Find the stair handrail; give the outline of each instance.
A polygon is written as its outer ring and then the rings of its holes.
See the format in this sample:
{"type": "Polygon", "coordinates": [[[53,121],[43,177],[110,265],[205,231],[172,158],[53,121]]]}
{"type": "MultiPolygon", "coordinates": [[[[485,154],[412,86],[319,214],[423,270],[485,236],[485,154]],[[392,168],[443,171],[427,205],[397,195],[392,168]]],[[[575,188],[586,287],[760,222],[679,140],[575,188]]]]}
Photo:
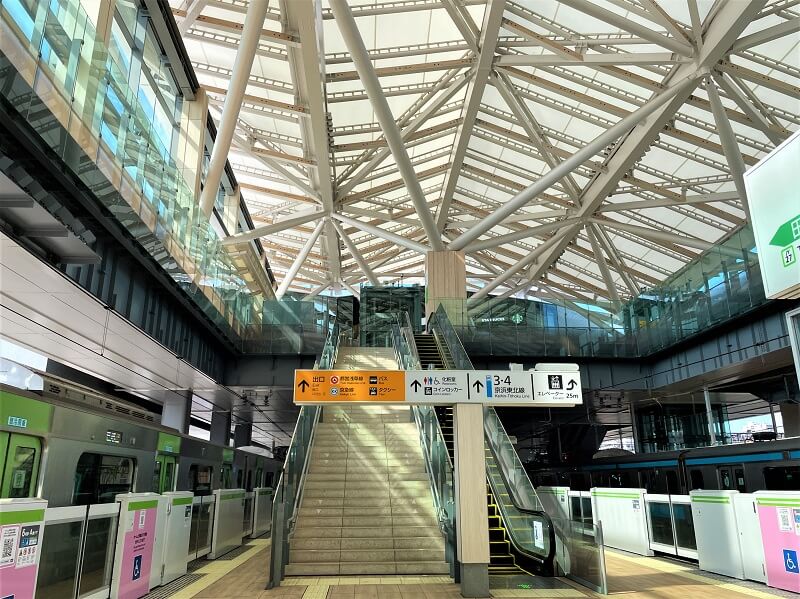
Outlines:
{"type": "MultiPolygon", "coordinates": [[[[311,449],[321,413],[320,406],[302,406],[293,431],[292,437],[273,497],[270,572],[267,588],[273,588],[279,586],[284,574],[289,555],[289,536],[294,529],[301,504],[310,462],[311,449]],[[298,475],[298,468],[297,461],[301,462],[298,475]]],[[[315,365],[315,369],[331,369],[335,362],[342,333],[337,321],[329,332],[319,359],[315,365]]]]}
{"type": "MultiPolygon", "coordinates": [[[[451,575],[458,576],[456,549],[456,532],[454,518],[454,498],[451,502],[451,514],[447,509],[447,498],[443,496],[445,490],[453,481],[453,466],[438,419],[432,406],[411,406],[412,415],[417,426],[426,467],[429,474],[429,480],[439,527],[446,539],[446,559],[451,569],[451,575]],[[445,461],[440,466],[436,458],[434,444],[438,444],[440,452],[444,454],[445,461]],[[428,426],[435,427],[431,431],[430,440],[427,433],[428,426]]],[[[422,370],[419,354],[413,335],[413,329],[407,312],[397,313],[392,330],[392,342],[400,369],[407,370],[422,370]]]]}

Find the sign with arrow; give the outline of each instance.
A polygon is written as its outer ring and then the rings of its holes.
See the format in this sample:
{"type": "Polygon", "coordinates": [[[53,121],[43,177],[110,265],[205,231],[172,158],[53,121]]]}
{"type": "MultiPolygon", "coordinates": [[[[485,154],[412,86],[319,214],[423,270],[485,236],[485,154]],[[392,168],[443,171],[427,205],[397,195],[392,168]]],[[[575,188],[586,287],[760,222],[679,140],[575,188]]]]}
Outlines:
{"type": "MultiPolygon", "coordinates": [[[[790,299],[800,297],[800,188],[797,184],[797,168],[800,163],[800,133],[796,132],[744,174],[750,217],[757,252],[753,252],[752,243],[747,240],[747,231],[725,243],[728,248],[738,250],[741,246],[741,256],[721,257],[729,264],[743,261],[753,263],[757,262],[764,285],[764,293],[768,299],[790,299]]],[[[746,265],[741,268],[747,271],[749,276],[755,276],[750,268],[746,265]]]]}
{"type": "Polygon", "coordinates": [[[578,368],[576,364],[539,364],[536,371],[472,371],[444,370],[392,371],[349,371],[295,370],[294,402],[299,404],[392,403],[451,405],[462,403],[477,403],[498,406],[565,407],[582,403],[582,393],[578,368]]]}
{"type": "Polygon", "coordinates": [[[428,404],[432,403],[441,404],[452,404],[462,402],[467,397],[467,371],[455,371],[423,370],[421,371],[405,371],[405,381],[406,399],[407,403],[428,404]]]}
{"type": "Polygon", "coordinates": [[[560,405],[571,405],[582,402],[582,391],[579,370],[560,372],[544,370],[546,371],[533,371],[534,404],[552,407],[556,407],[560,405]]]}
{"type": "Polygon", "coordinates": [[[381,403],[390,402],[401,403],[405,401],[404,372],[384,370],[379,371],[347,370],[338,371],[326,370],[296,370],[294,382],[294,402],[300,404],[349,403],[358,402],[381,403]]]}
{"type": "Polygon", "coordinates": [[[533,396],[533,387],[530,372],[522,371],[469,371],[469,400],[496,405],[530,404],[533,396]]]}

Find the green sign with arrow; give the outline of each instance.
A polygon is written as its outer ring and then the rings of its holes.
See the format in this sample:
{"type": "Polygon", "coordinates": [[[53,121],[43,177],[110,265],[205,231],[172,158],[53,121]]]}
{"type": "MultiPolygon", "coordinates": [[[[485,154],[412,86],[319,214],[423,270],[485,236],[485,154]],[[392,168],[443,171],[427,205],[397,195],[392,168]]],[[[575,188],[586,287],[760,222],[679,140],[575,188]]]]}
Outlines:
{"type": "Polygon", "coordinates": [[[774,235],[770,241],[770,245],[781,247],[784,247],[789,245],[800,238],[800,213],[797,216],[787,221],[778,227],[774,235]]]}

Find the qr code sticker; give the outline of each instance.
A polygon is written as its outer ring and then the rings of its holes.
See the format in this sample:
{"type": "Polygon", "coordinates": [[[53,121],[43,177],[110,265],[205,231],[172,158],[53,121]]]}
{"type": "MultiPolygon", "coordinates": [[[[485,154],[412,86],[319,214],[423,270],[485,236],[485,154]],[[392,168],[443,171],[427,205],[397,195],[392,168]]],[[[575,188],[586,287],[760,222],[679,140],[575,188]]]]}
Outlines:
{"type": "Polygon", "coordinates": [[[9,565],[14,563],[18,537],[19,537],[19,529],[18,525],[13,527],[4,527],[0,536],[0,567],[9,565]]]}

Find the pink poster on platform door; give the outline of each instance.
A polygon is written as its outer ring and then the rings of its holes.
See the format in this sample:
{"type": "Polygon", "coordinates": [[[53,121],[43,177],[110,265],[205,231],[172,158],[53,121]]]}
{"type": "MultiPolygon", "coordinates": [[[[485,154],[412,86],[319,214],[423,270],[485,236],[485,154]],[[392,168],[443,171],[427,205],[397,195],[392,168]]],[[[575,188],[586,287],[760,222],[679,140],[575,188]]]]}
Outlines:
{"type": "MultiPolygon", "coordinates": [[[[4,599],[11,597],[15,599],[33,599],[35,592],[41,535],[43,526],[41,522],[8,525],[0,527],[0,596],[4,599]]],[[[38,510],[43,515],[45,510],[38,510]]]]}
{"type": "MultiPolygon", "coordinates": [[[[125,533],[123,544],[122,559],[120,567],[119,599],[138,599],[148,593],[156,524],[157,512],[154,502],[146,502],[154,506],[143,509],[137,509],[128,514],[128,527],[125,533]]],[[[129,507],[136,507],[136,503],[131,503],[129,507]]]]}
{"type": "Polygon", "coordinates": [[[758,511],[763,543],[767,574],[767,585],[795,592],[800,592],[800,534],[800,506],[792,506],[796,503],[790,499],[780,501],[789,505],[776,505],[779,499],[767,498],[758,498],[758,511]],[[768,502],[772,505],[763,505],[768,502]]]}

